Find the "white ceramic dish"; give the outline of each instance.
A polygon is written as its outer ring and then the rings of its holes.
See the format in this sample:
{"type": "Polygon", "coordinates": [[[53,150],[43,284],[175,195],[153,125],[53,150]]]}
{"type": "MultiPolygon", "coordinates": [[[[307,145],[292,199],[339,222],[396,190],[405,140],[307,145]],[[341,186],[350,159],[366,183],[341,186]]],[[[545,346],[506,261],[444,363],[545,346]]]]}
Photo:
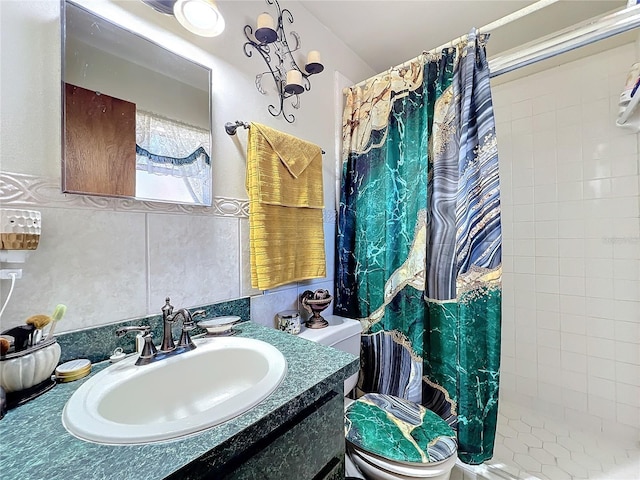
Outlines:
{"type": "Polygon", "coordinates": [[[238,316],[223,316],[219,317],[216,317],[198,322],[197,325],[201,328],[207,330],[207,333],[213,335],[221,335],[229,333],[232,331],[232,326],[242,319],[238,316]]]}

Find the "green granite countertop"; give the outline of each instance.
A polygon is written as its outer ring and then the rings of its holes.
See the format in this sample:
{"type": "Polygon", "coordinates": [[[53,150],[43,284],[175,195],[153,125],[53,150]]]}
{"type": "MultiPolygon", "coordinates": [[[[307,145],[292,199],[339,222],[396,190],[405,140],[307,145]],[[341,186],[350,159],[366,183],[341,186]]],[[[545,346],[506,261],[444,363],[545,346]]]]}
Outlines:
{"type": "MultiPolygon", "coordinates": [[[[262,340],[275,346],[285,355],[289,370],[281,386],[264,401],[244,414],[190,437],[172,442],[130,446],[109,446],[90,443],[77,439],[67,432],[61,422],[61,414],[66,401],[86,379],[59,385],[35,400],[8,412],[4,419],[0,420],[0,476],[3,480],[108,479],[132,480],[165,478],[186,465],[196,465],[199,471],[221,465],[266,436],[327,393],[337,388],[341,390],[343,380],[358,370],[358,359],[350,354],[316,344],[307,340],[249,322],[238,324],[239,335],[262,340]]],[[[94,372],[99,370],[105,365],[97,364],[94,372]]]]}

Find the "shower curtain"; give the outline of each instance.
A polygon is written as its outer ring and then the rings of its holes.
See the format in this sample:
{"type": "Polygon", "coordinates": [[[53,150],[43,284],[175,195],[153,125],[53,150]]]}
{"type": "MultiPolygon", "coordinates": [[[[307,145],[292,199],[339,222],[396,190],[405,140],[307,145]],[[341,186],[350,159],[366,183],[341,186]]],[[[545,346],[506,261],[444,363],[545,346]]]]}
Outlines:
{"type": "Polygon", "coordinates": [[[347,92],[343,123],[343,167],[339,213],[335,313],[360,320],[364,325],[359,391],[392,394],[425,405],[457,429],[459,459],[475,465],[492,457],[499,386],[501,242],[497,148],[484,37],[471,32],[466,41],[455,49],[446,49],[440,56],[427,58],[373,79],[347,92]]]}

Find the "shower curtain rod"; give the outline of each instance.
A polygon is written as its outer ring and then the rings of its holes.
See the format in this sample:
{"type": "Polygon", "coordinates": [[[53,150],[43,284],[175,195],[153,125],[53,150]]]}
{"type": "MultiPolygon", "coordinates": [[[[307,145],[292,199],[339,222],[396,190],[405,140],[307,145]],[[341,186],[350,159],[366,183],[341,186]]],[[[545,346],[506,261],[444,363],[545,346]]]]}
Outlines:
{"type": "MultiPolygon", "coordinates": [[[[489,61],[490,77],[495,77],[590,44],[630,30],[634,28],[640,27],[640,5],[636,5],[585,23],[577,28],[567,29],[527,44],[517,51],[510,54],[505,54],[489,61]]],[[[477,29],[479,33],[488,33],[494,30],[559,1],[560,0],[542,0],[477,29]]],[[[436,54],[445,48],[454,46],[465,39],[466,34],[431,50],[426,51],[414,58],[371,77],[343,90],[346,95],[349,88],[353,88],[361,86],[372,79],[421,59],[430,54],[436,54]]]]}

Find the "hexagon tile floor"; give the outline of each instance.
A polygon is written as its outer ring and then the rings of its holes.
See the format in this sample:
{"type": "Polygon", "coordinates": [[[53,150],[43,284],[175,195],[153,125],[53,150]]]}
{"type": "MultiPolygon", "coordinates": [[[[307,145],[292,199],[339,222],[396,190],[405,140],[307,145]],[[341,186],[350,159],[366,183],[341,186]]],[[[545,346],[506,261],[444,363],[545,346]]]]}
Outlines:
{"type": "Polygon", "coordinates": [[[544,418],[535,413],[503,402],[500,406],[496,444],[492,460],[480,466],[457,465],[452,472],[451,480],[640,480],[640,448],[637,442],[620,443],[608,437],[591,432],[579,430],[554,420],[544,418]]]}

